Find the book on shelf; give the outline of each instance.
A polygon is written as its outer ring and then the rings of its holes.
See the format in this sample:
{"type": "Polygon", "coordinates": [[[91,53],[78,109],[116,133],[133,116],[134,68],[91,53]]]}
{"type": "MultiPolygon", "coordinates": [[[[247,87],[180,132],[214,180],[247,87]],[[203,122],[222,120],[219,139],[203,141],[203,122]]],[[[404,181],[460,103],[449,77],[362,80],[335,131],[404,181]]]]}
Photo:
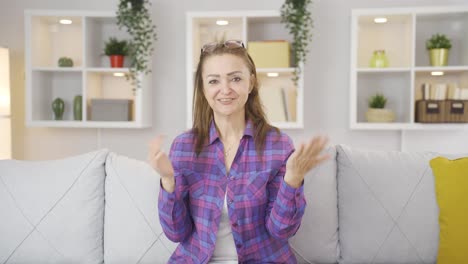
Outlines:
{"type": "Polygon", "coordinates": [[[292,122],[296,121],[297,97],[297,90],[293,87],[283,87],[282,89],[283,99],[285,110],[286,116],[288,121],[292,122]]]}
{"type": "Polygon", "coordinates": [[[283,122],[287,121],[287,116],[283,96],[282,88],[278,86],[264,86],[259,89],[259,93],[261,101],[265,109],[267,117],[270,122],[283,122]]]}

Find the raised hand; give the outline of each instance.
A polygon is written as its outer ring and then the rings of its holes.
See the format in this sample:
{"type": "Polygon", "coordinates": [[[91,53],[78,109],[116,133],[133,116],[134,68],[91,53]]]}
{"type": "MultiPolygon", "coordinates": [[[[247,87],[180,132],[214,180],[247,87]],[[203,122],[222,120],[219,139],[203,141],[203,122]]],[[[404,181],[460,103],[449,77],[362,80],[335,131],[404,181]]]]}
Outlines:
{"type": "Polygon", "coordinates": [[[161,178],[162,184],[164,189],[169,192],[173,192],[175,187],[174,170],[171,162],[169,158],[165,152],[161,150],[162,143],[164,138],[161,134],[152,139],[149,145],[148,158],[148,162],[151,167],[157,172],[158,172],[161,178]]]}
{"type": "Polygon", "coordinates": [[[315,136],[306,144],[302,143],[291,155],[288,160],[286,166],[286,173],[284,179],[288,185],[296,188],[300,186],[306,174],[321,163],[330,158],[330,155],[326,154],[322,154],[322,152],[328,142],[328,138],[324,136],[315,136]]]}

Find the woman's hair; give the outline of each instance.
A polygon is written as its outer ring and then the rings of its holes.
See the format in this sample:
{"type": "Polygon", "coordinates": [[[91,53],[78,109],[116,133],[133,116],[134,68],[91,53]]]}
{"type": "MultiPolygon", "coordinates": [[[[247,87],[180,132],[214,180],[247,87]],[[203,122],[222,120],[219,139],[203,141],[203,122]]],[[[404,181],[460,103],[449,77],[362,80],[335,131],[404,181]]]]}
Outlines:
{"type": "Polygon", "coordinates": [[[267,133],[272,129],[279,133],[278,128],[274,127],[267,122],[265,115],[259,96],[259,86],[254,62],[244,47],[227,47],[222,43],[216,45],[213,49],[201,53],[195,76],[193,100],[193,122],[192,131],[196,139],[195,150],[198,156],[203,149],[204,145],[208,140],[211,121],[213,120],[213,111],[210,106],[204,95],[204,90],[202,72],[206,59],[212,56],[217,56],[225,54],[230,54],[241,58],[245,63],[250,73],[250,85],[252,85],[245,107],[245,119],[251,121],[253,125],[255,145],[257,153],[260,154],[263,150],[267,133]]]}

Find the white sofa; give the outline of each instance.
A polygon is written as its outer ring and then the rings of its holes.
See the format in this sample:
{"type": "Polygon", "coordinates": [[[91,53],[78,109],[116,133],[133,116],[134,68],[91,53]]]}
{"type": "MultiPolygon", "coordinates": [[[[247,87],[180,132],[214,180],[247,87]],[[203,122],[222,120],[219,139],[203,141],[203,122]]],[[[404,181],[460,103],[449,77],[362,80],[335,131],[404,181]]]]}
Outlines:
{"type": "MultiPolygon", "coordinates": [[[[97,151],[59,160],[41,161],[27,161],[5,160],[0,162],[0,263],[166,263],[176,244],[168,240],[163,233],[158,219],[157,198],[159,191],[159,177],[145,162],[131,159],[103,149],[97,151]]],[[[372,151],[351,148],[344,145],[337,145],[326,150],[332,155],[331,159],[306,176],[305,191],[308,205],[299,231],[290,241],[300,263],[435,263],[438,245],[438,209],[435,198],[433,176],[428,161],[438,153],[422,152],[416,153],[372,151]]]]}

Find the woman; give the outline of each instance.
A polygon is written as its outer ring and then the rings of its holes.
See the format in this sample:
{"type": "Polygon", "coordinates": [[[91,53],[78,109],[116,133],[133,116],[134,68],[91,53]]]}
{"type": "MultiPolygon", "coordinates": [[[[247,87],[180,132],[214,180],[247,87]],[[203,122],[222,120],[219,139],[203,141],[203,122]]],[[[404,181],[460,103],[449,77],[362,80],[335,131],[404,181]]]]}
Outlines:
{"type": "Polygon", "coordinates": [[[205,45],[202,50],[195,78],[194,105],[194,119],[192,129],[176,137],[172,144],[169,157],[160,149],[162,139],[159,135],[150,145],[149,160],[151,165],[161,176],[161,189],[158,202],[160,222],[166,235],[170,240],[180,243],[168,263],[297,263],[288,241],[298,230],[306,205],[302,186],[305,173],[329,157],[321,153],[327,141],[324,137],[316,137],[306,144],[302,144],[295,152],[291,139],[267,122],[260,103],[255,65],[241,41],[229,40],[222,44],[214,43],[205,45]]]}

